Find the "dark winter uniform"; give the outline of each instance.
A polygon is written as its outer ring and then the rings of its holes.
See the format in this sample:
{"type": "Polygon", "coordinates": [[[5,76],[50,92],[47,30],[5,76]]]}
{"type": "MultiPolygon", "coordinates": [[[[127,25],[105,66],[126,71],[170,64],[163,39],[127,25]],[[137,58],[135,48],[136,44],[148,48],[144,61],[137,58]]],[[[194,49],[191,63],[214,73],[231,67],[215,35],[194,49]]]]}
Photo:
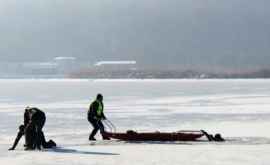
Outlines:
{"type": "Polygon", "coordinates": [[[45,123],[46,119],[45,113],[40,110],[37,108],[30,108],[26,110],[25,118],[25,122],[26,124],[28,120],[28,124],[26,126],[25,131],[26,147],[29,149],[34,149],[36,146],[39,150],[41,148],[42,140],[43,132],[42,134],[42,129],[45,123]]]}
{"type": "MultiPolygon", "coordinates": [[[[25,129],[24,125],[20,125],[19,130],[19,131],[13,145],[9,150],[14,150],[16,147],[21,138],[24,134],[25,133],[24,131],[24,127],[25,129]]],[[[41,140],[41,144],[43,147],[44,148],[51,148],[56,147],[56,143],[52,140],[50,140],[47,142],[46,143],[45,137],[43,131],[42,133],[41,140]]],[[[32,129],[33,133],[34,135],[34,132],[32,129]]]]}
{"type": "MultiPolygon", "coordinates": [[[[33,131],[33,127],[34,126],[30,125],[30,114],[31,116],[29,109],[31,108],[27,107],[25,110],[24,115],[24,130],[23,135],[25,135],[25,146],[30,148],[33,147],[33,140],[35,136],[34,129],[33,131]]],[[[20,133],[22,130],[19,131],[19,132],[20,133]]]]}
{"type": "MultiPolygon", "coordinates": [[[[93,102],[91,104],[88,111],[88,120],[94,128],[92,132],[89,137],[89,140],[95,140],[94,136],[95,136],[98,130],[100,130],[101,134],[104,132],[104,127],[101,120],[106,118],[103,112],[104,106],[102,102],[97,99],[93,102]]],[[[103,139],[107,139],[107,138],[103,136],[103,139]]]]}

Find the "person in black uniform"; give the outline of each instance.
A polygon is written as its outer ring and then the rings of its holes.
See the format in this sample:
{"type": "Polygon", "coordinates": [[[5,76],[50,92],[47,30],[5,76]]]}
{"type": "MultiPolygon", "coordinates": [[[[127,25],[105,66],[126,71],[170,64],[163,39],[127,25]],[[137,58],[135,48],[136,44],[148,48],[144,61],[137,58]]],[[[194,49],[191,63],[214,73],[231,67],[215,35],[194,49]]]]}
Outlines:
{"type": "Polygon", "coordinates": [[[89,136],[89,140],[95,141],[96,140],[94,136],[95,136],[98,130],[100,130],[100,132],[103,138],[103,140],[108,140],[110,139],[102,134],[105,132],[104,127],[103,123],[102,125],[102,120],[105,120],[106,118],[103,111],[104,109],[103,100],[103,96],[100,94],[98,94],[95,101],[92,102],[89,108],[88,113],[88,120],[94,128],[89,136]]]}
{"type": "MultiPolygon", "coordinates": [[[[19,127],[19,131],[15,140],[11,148],[8,149],[10,150],[15,150],[16,147],[21,138],[25,133],[25,127],[24,125],[20,125],[19,127]]],[[[46,143],[45,137],[43,132],[42,131],[42,135],[41,139],[42,143],[41,144],[43,148],[51,148],[56,147],[56,143],[52,140],[50,140],[47,142],[46,143]]],[[[32,131],[33,135],[35,133],[32,129],[33,133],[32,131]]]]}
{"type": "Polygon", "coordinates": [[[37,108],[31,108],[27,107],[25,111],[25,132],[26,146],[25,150],[31,150],[36,148],[40,150],[41,149],[42,139],[43,134],[42,129],[45,123],[46,119],[45,113],[39,109],[37,108]]]}

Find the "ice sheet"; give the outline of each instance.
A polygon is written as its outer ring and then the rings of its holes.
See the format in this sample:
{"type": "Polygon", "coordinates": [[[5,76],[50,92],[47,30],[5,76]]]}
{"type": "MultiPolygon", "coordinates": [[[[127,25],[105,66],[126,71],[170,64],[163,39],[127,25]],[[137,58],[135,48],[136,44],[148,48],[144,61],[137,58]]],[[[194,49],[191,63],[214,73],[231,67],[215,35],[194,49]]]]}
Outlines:
{"type": "Polygon", "coordinates": [[[119,164],[161,164],[178,164],[205,164],[210,165],[222,164],[226,165],[232,164],[239,165],[269,164],[270,138],[270,95],[270,80],[259,79],[255,80],[77,80],[61,79],[47,80],[43,79],[37,80],[0,80],[0,164],[8,164],[79,164],[106,164],[110,165],[119,164]],[[117,131],[125,131],[131,129],[138,131],[175,131],[183,129],[204,129],[212,133],[220,133],[229,140],[225,143],[141,143],[107,142],[99,141],[93,144],[87,141],[91,127],[86,119],[87,108],[98,92],[104,94],[105,111],[106,115],[117,127],[117,131]],[[10,152],[6,151],[16,136],[17,128],[23,121],[23,111],[26,106],[37,106],[46,112],[47,120],[44,130],[47,138],[55,140],[60,148],[54,150],[23,152],[23,140],[15,151],[10,152]]]}

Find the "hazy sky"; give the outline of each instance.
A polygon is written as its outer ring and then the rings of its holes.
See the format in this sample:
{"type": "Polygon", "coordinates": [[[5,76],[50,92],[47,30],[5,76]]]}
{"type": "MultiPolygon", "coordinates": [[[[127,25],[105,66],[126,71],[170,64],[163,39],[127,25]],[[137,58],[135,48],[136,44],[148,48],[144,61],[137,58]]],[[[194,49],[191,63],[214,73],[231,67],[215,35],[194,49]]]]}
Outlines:
{"type": "Polygon", "coordinates": [[[270,62],[270,0],[264,0],[149,0],[0,0],[0,60],[46,61],[56,56],[73,56],[83,60],[136,60],[142,63],[158,65],[162,64],[169,65],[197,65],[225,65],[231,67],[240,66],[268,66],[270,62]]]}

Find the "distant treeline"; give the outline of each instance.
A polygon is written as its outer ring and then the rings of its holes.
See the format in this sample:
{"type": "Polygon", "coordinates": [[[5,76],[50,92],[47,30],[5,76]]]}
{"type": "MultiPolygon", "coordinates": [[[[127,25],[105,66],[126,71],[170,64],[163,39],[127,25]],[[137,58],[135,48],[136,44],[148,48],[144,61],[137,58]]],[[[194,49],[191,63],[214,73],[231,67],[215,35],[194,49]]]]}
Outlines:
{"type": "Polygon", "coordinates": [[[164,69],[164,70],[142,69],[121,69],[117,70],[113,69],[112,70],[108,69],[95,69],[91,68],[93,69],[83,69],[72,73],[67,76],[70,78],[103,78],[114,79],[121,78],[126,79],[130,78],[139,79],[171,79],[198,78],[202,79],[211,78],[251,78],[270,78],[270,69],[263,69],[254,71],[244,72],[232,72],[234,71],[226,72],[213,72],[207,71],[209,72],[194,70],[168,70],[164,69]]]}

